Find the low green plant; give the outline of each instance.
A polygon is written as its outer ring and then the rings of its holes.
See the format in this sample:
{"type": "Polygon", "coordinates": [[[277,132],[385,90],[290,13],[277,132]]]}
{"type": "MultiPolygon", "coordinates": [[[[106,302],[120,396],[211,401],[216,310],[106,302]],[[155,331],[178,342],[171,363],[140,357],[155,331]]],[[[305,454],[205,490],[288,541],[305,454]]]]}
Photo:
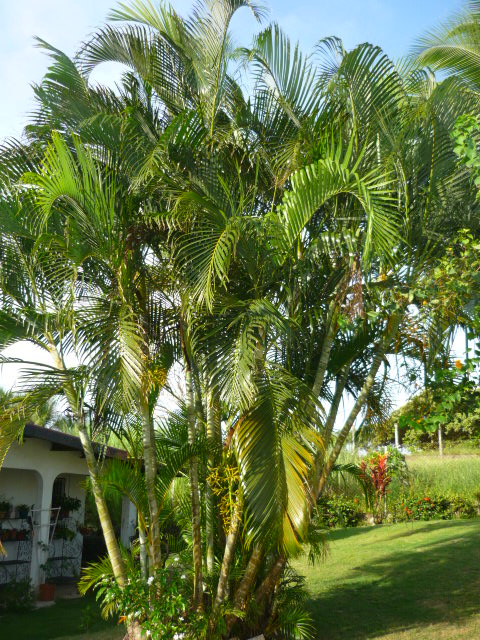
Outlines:
{"type": "Polygon", "coordinates": [[[88,633],[93,625],[96,621],[98,616],[98,612],[95,608],[88,604],[82,612],[80,627],[84,632],[88,633]]]}
{"type": "Polygon", "coordinates": [[[29,580],[18,580],[9,582],[1,586],[0,591],[0,610],[3,610],[7,612],[24,612],[32,609],[34,600],[32,587],[29,580]]]}
{"type": "Polygon", "coordinates": [[[290,564],[285,571],[279,586],[276,592],[273,607],[277,613],[271,619],[265,631],[268,638],[283,640],[289,639],[302,640],[309,640],[314,637],[314,629],[312,618],[306,607],[309,597],[309,593],[306,587],[305,577],[299,574],[290,564]]]}
{"type": "Polygon", "coordinates": [[[365,515],[361,509],[360,502],[357,498],[351,500],[338,496],[333,495],[331,496],[325,496],[320,498],[317,504],[317,512],[316,525],[326,529],[342,527],[357,527],[364,519],[365,515]]]}

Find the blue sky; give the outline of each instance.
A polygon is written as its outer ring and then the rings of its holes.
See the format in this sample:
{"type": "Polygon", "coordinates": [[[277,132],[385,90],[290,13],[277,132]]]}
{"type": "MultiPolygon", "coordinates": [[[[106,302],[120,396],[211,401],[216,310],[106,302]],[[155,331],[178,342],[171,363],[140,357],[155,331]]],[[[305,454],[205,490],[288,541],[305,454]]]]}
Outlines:
{"type": "MultiPolygon", "coordinates": [[[[0,0],[0,85],[2,92],[0,103],[0,138],[19,135],[33,106],[31,84],[40,80],[47,67],[47,59],[34,45],[33,36],[39,36],[71,55],[83,39],[104,21],[109,10],[117,4],[114,0],[0,0]]],[[[348,48],[362,42],[368,41],[381,45],[390,56],[399,57],[407,52],[414,39],[435,23],[443,19],[462,6],[461,0],[269,0],[270,17],[289,33],[292,39],[298,40],[307,52],[319,38],[331,35],[341,36],[348,48]]],[[[244,9],[235,17],[234,28],[238,43],[248,44],[253,30],[258,28],[248,11],[244,9]]],[[[171,0],[178,13],[185,13],[191,5],[191,0],[171,0]]],[[[105,68],[97,71],[97,80],[106,80],[113,75],[113,69],[105,68]]]]}

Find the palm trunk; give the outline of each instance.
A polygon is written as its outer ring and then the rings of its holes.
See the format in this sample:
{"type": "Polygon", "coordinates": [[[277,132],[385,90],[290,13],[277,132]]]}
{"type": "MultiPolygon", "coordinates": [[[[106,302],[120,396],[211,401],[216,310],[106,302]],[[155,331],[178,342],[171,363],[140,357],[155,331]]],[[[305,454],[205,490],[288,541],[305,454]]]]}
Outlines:
{"type": "MultiPolygon", "coordinates": [[[[323,343],[315,377],[312,387],[312,395],[316,402],[321,394],[325,378],[329,359],[336,331],[336,322],[339,310],[338,304],[335,300],[330,303],[326,321],[326,334],[323,343]]],[[[324,436],[322,446],[318,448],[313,469],[314,477],[314,481],[318,476],[319,472],[319,468],[324,451],[328,444],[324,436]]],[[[306,408],[309,416],[313,417],[315,410],[313,402],[309,401],[306,408]]],[[[327,430],[327,426],[325,426],[325,433],[327,430]]]]}
{"type": "Polygon", "coordinates": [[[402,318],[401,314],[391,317],[391,326],[387,331],[384,338],[378,347],[369,372],[365,380],[364,384],[350,413],[341,430],[338,435],[331,453],[322,471],[315,489],[315,495],[317,500],[325,486],[331,471],[341,451],[351,429],[358,415],[366,402],[371,389],[374,383],[376,375],[381,364],[384,359],[386,352],[396,334],[402,318]]]}
{"type": "Polygon", "coordinates": [[[138,622],[132,622],[129,626],[123,640],[141,640],[145,637],[138,622]]]}
{"type": "MultiPolygon", "coordinates": [[[[257,543],[254,547],[248,563],[245,570],[241,581],[236,591],[233,602],[233,608],[242,611],[246,609],[247,601],[256,577],[262,561],[263,555],[263,546],[257,543]]],[[[235,615],[228,615],[226,622],[227,637],[230,632],[237,618],[235,615]]]]}
{"type": "Polygon", "coordinates": [[[139,534],[140,554],[140,561],[141,573],[144,580],[146,580],[148,576],[147,556],[146,545],[146,534],[144,525],[141,519],[138,517],[138,530],[139,534]]]}
{"type": "Polygon", "coordinates": [[[339,376],[337,376],[334,395],[332,401],[325,425],[324,432],[324,442],[326,448],[329,445],[335,422],[338,412],[339,405],[344,392],[350,370],[350,366],[348,363],[341,371],[339,376]]]}
{"type": "Polygon", "coordinates": [[[286,563],[286,558],[282,553],[280,555],[272,566],[266,577],[258,588],[255,594],[255,598],[257,605],[261,605],[265,599],[267,597],[271,594],[276,585],[281,575],[286,563]]]}
{"type": "MultiPolygon", "coordinates": [[[[108,555],[112,568],[113,574],[119,586],[123,588],[127,581],[126,570],[107,504],[99,479],[97,462],[88,432],[84,422],[83,411],[78,402],[78,398],[72,383],[67,383],[64,387],[65,396],[72,412],[75,417],[81,443],[87,465],[96,507],[108,555]]],[[[142,634],[140,626],[137,622],[128,624],[125,638],[129,640],[141,640],[142,634]]],[[[65,371],[64,363],[54,344],[52,342],[49,349],[56,367],[60,370],[65,371]]]]}
{"type": "Polygon", "coordinates": [[[329,445],[335,422],[338,412],[339,405],[346,385],[350,369],[350,365],[346,365],[342,370],[339,376],[337,376],[335,390],[329,412],[325,422],[323,440],[323,448],[319,449],[315,457],[315,462],[313,470],[314,473],[311,486],[315,487],[321,474],[323,464],[325,457],[325,453],[329,445]]]}
{"type": "MultiPolygon", "coordinates": [[[[201,521],[200,498],[200,493],[198,475],[198,461],[196,457],[190,459],[190,474],[191,496],[193,552],[194,582],[194,590],[193,599],[195,607],[200,611],[203,607],[203,586],[202,563],[201,521]]],[[[194,444],[196,437],[195,412],[195,401],[193,385],[191,362],[188,356],[182,331],[182,339],[185,363],[186,406],[188,421],[188,438],[190,444],[194,444]]]]}
{"type": "Polygon", "coordinates": [[[330,304],[326,322],[326,334],[323,343],[315,377],[312,387],[312,394],[316,400],[317,400],[321,393],[328,365],[331,349],[333,345],[336,329],[336,323],[338,315],[338,304],[335,299],[330,304]]]}
{"type": "Polygon", "coordinates": [[[236,543],[240,527],[242,516],[241,498],[238,496],[232,519],[232,520],[226,541],[224,554],[217,590],[216,599],[213,608],[213,612],[216,613],[225,599],[230,571],[230,569],[234,556],[236,543]]]}
{"type": "Polygon", "coordinates": [[[263,548],[261,544],[256,544],[253,549],[248,563],[241,581],[234,596],[234,608],[241,610],[245,609],[247,600],[262,561],[263,555],[263,548]]]}
{"type": "MultiPolygon", "coordinates": [[[[82,409],[79,405],[79,400],[72,383],[68,382],[64,386],[64,390],[67,401],[77,423],[81,445],[85,456],[95,502],[109,558],[111,563],[114,576],[120,586],[123,587],[126,581],[126,572],[118,541],[115,534],[111,518],[99,479],[98,466],[91,441],[85,423],[82,409]]],[[[58,370],[65,371],[64,363],[53,341],[49,349],[55,365],[58,370]]]]}
{"type": "MultiPolygon", "coordinates": [[[[215,522],[214,496],[209,484],[207,484],[206,495],[206,530],[207,554],[206,561],[208,574],[212,576],[214,565],[215,522]]],[[[207,393],[207,442],[209,454],[208,463],[210,472],[213,468],[215,463],[214,454],[216,442],[215,412],[213,392],[210,388],[207,393]]]]}
{"type": "Polygon", "coordinates": [[[153,423],[146,397],[141,397],[142,424],[142,437],[145,477],[145,483],[150,519],[150,537],[151,543],[150,552],[151,564],[150,571],[161,566],[161,536],[159,518],[158,502],[156,498],[156,485],[157,469],[155,445],[155,437],[153,423]]]}
{"type": "Polygon", "coordinates": [[[124,562],[121,555],[120,548],[114,530],[111,518],[101,486],[98,479],[98,468],[92,445],[82,418],[78,422],[79,437],[81,442],[88,468],[94,497],[97,510],[108,554],[112,567],[115,578],[120,586],[123,587],[126,581],[126,574],[124,562]]]}

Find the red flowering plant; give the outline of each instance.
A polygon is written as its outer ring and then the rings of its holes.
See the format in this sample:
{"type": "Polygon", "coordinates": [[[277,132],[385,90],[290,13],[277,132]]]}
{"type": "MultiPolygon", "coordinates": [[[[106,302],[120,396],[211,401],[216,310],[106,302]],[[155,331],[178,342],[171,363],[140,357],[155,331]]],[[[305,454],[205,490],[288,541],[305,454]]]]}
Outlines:
{"type": "Polygon", "coordinates": [[[389,470],[388,460],[389,454],[387,453],[373,452],[364,458],[360,464],[360,477],[362,481],[369,490],[372,500],[373,514],[376,523],[382,522],[385,509],[385,500],[392,477],[389,470]]]}

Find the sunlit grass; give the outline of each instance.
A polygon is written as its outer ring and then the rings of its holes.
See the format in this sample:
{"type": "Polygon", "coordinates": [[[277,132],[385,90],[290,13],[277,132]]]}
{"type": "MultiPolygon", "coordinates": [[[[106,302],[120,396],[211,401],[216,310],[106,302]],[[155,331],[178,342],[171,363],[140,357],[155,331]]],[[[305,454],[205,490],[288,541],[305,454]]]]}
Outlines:
{"type": "Polygon", "coordinates": [[[480,519],[464,521],[420,522],[334,531],[329,534],[330,545],[327,560],[311,568],[304,559],[296,563],[297,568],[306,575],[311,597],[310,607],[314,618],[317,640],[366,640],[372,638],[387,640],[449,640],[480,637],[480,544],[480,519]]]}
{"type": "Polygon", "coordinates": [[[480,456],[472,455],[438,456],[426,455],[407,456],[407,462],[410,473],[410,492],[417,494],[426,494],[431,493],[462,496],[475,500],[480,490],[480,456]]]}

